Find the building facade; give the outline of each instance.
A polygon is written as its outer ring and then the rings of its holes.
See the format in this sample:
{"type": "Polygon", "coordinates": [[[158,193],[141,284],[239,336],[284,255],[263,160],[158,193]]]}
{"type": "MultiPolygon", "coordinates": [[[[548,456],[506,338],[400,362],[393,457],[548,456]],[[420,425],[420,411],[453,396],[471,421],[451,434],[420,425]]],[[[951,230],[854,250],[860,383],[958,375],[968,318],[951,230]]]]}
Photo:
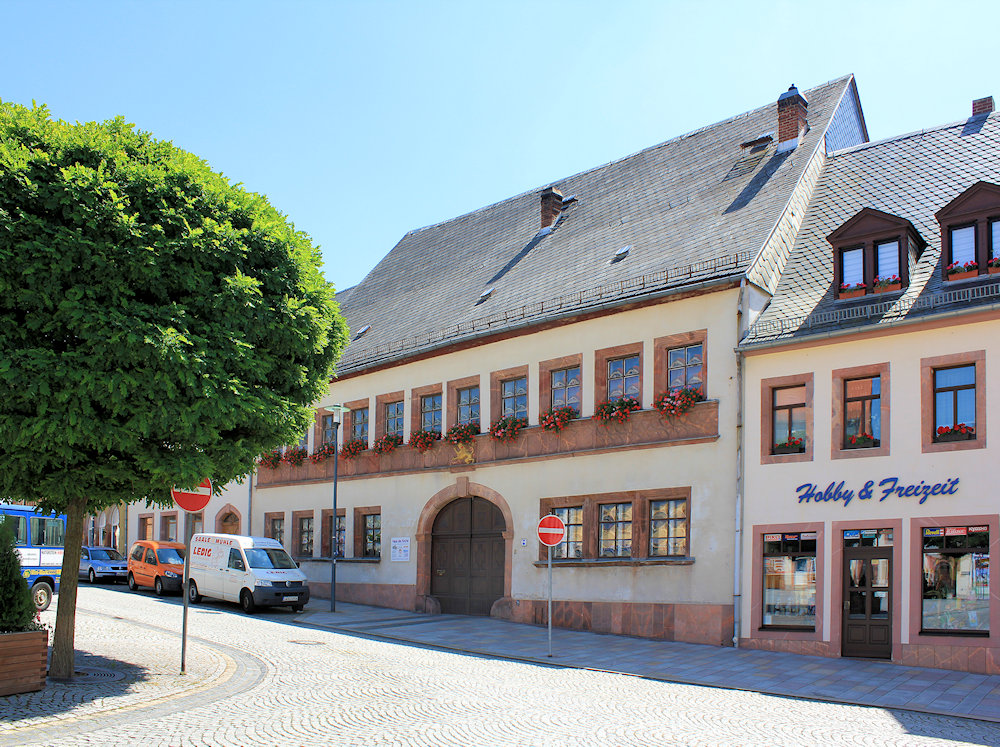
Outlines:
{"type": "Polygon", "coordinates": [[[998,500],[992,471],[998,439],[990,432],[1000,417],[995,391],[1000,362],[1000,207],[1000,122],[989,100],[976,101],[973,118],[954,124],[830,154],[773,301],[739,346],[746,382],[741,646],[825,655],[883,658],[906,664],[1000,673],[1000,593],[989,562],[998,553],[998,500]]]}

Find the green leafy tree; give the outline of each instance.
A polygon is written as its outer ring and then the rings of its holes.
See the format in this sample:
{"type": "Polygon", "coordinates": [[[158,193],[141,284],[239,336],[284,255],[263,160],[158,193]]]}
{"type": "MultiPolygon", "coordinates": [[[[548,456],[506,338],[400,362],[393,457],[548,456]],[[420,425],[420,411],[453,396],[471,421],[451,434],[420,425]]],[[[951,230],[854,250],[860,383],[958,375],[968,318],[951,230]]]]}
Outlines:
{"type": "Polygon", "coordinates": [[[5,521],[0,516],[0,633],[27,631],[36,629],[36,612],[29,587],[22,573],[19,556],[16,550],[14,533],[5,521]]]}
{"type": "Polygon", "coordinates": [[[334,363],[347,341],[347,330],[335,304],[333,288],[321,277],[318,249],[261,195],[247,192],[211,170],[204,161],[117,118],[101,123],[69,123],[52,119],[47,109],[0,102],[0,493],[67,515],[67,536],[50,674],[72,677],[77,574],[85,516],[112,505],[144,499],[168,505],[171,485],[190,489],[209,476],[218,487],[251,471],[255,457],[284,443],[295,442],[312,421],[311,403],[325,390],[334,363]]]}

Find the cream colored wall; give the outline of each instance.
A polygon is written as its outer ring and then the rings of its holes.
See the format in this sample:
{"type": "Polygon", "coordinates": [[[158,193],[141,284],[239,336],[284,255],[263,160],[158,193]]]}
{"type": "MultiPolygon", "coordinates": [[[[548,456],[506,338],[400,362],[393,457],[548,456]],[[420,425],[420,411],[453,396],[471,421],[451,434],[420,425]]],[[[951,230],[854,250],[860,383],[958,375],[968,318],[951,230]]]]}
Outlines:
{"type": "MultiPolygon", "coordinates": [[[[481,419],[484,424],[496,418],[489,410],[489,378],[491,371],[529,364],[529,423],[538,424],[538,363],[543,360],[583,353],[583,416],[593,415],[594,350],[640,341],[644,343],[643,403],[648,409],[653,398],[653,339],[666,335],[708,328],[708,397],[719,400],[719,441],[705,444],[616,451],[611,453],[571,456],[506,465],[490,463],[456,475],[446,470],[400,476],[345,480],[338,487],[338,506],[346,508],[348,552],[350,556],[354,506],[381,505],[383,554],[380,564],[338,564],[338,581],[348,583],[415,584],[416,577],[416,523],[427,500],[461,476],[501,493],[515,518],[512,593],[519,599],[543,599],[548,594],[546,569],[535,567],[539,547],[535,532],[541,498],[682,486],[691,486],[691,554],[696,560],[692,566],[632,566],[560,568],[554,575],[555,597],[568,599],[680,602],[732,603],[735,466],[735,398],[736,290],[729,290],[572,324],[333,383],[321,405],[368,398],[372,408],[377,394],[405,390],[408,414],[411,388],[478,374],[483,395],[481,419]],[[389,542],[392,537],[410,537],[410,562],[390,562],[389,542]]],[[[320,510],[331,507],[331,483],[256,489],[254,525],[261,527],[264,512],[285,511],[288,527],[292,511],[313,507],[319,527],[320,510]]],[[[315,581],[328,581],[325,570],[319,567],[315,581]]]]}
{"type": "MultiPolygon", "coordinates": [[[[749,356],[746,360],[746,502],[744,522],[742,636],[751,636],[750,604],[761,591],[751,586],[753,525],[825,521],[827,540],[821,571],[828,596],[832,588],[831,521],[904,518],[902,537],[893,539],[905,560],[910,557],[911,533],[907,530],[909,518],[996,513],[998,509],[995,472],[990,466],[997,462],[997,438],[988,432],[1000,426],[1000,398],[993,395],[1000,384],[1000,363],[997,359],[1000,322],[985,322],[841,343],[832,338],[825,346],[749,356]],[[986,397],[987,447],[983,449],[921,454],[920,359],[986,349],[986,382],[977,382],[977,396],[986,397]],[[831,460],[832,370],[886,362],[890,363],[890,456],[831,460]],[[812,462],[760,465],[761,379],[810,372],[814,373],[814,458],[812,462]],[[929,497],[922,506],[916,498],[856,499],[845,507],[842,502],[799,503],[795,488],[807,482],[825,489],[830,482],[846,480],[845,488],[857,490],[868,480],[878,481],[891,476],[900,477],[900,484],[937,483],[951,477],[961,478],[956,495],[929,497]]],[[[910,603],[908,583],[895,592],[906,621],[910,603]]],[[[824,639],[831,639],[831,604],[824,604],[824,639]]],[[[903,644],[908,642],[908,624],[902,625],[903,644]]]]}
{"type": "MultiPolygon", "coordinates": [[[[203,512],[205,532],[215,531],[215,517],[228,505],[234,506],[241,517],[241,530],[244,534],[248,533],[248,481],[241,483],[233,482],[224,486],[221,494],[212,497],[203,512]]],[[[154,518],[154,537],[159,538],[160,513],[178,511],[178,532],[183,533],[185,511],[175,506],[164,508],[151,505],[143,501],[128,505],[127,530],[128,547],[138,538],[139,516],[152,513],[154,518]]],[[[262,535],[264,529],[262,515],[255,511],[255,517],[251,529],[253,534],[262,535]]],[[[254,489],[255,500],[258,492],[254,489]]]]}

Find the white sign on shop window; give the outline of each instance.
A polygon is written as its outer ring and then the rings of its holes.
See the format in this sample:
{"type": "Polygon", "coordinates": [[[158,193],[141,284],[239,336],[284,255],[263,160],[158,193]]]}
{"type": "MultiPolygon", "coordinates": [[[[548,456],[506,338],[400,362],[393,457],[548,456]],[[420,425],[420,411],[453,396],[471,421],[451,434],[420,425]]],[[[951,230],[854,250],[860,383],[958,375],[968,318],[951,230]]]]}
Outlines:
{"type": "Polygon", "coordinates": [[[390,541],[390,562],[407,562],[410,558],[410,537],[393,537],[390,541]]]}

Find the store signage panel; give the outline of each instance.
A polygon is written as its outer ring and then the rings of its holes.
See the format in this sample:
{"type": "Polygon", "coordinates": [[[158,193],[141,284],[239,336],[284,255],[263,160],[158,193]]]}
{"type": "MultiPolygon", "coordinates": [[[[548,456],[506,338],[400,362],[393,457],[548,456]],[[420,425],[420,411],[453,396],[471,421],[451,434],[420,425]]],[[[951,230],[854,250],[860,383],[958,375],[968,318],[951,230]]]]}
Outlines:
{"type": "Polygon", "coordinates": [[[899,498],[918,498],[918,503],[922,504],[931,496],[957,494],[960,478],[950,478],[938,483],[929,484],[922,480],[917,484],[905,484],[897,477],[886,477],[877,483],[873,480],[866,481],[863,486],[856,490],[846,487],[846,481],[832,482],[824,489],[813,483],[806,483],[795,488],[799,503],[842,502],[844,508],[854,500],[869,501],[876,497],[879,503],[893,496],[899,498]]]}

